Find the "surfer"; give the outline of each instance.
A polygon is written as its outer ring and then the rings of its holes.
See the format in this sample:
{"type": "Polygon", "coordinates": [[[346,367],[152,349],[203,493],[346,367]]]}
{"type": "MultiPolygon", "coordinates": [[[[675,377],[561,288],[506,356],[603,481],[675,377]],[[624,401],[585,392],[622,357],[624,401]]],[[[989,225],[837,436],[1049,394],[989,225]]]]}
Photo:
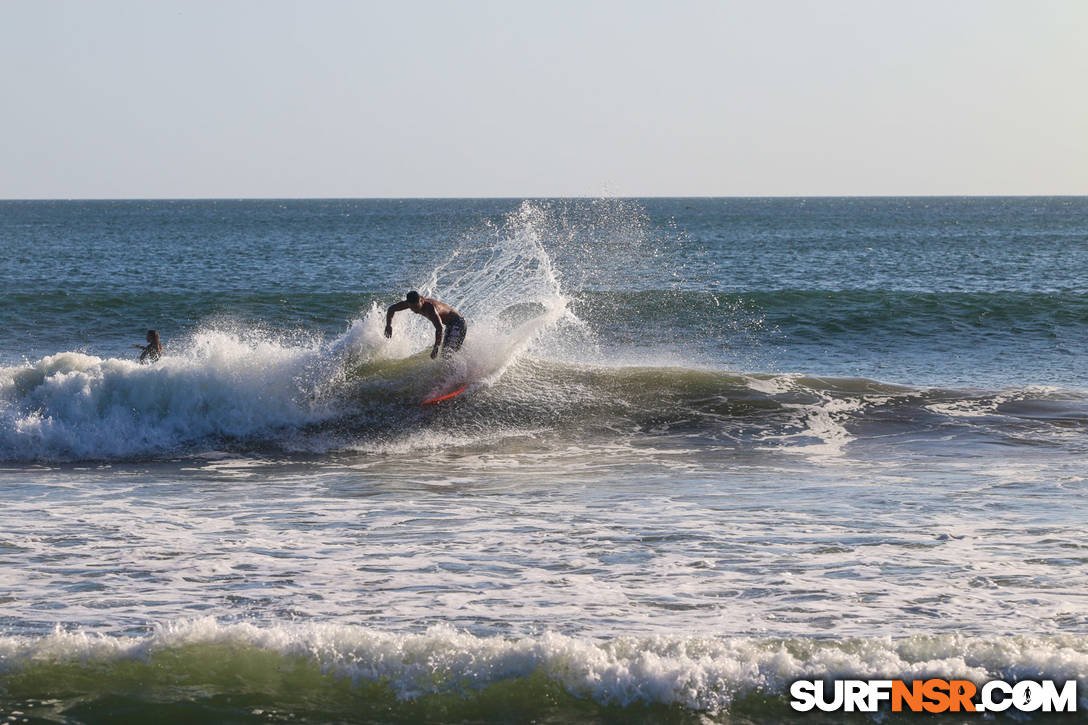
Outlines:
{"type": "Polygon", "coordinates": [[[435,328],[435,342],[430,356],[433,360],[441,349],[446,356],[460,349],[467,331],[467,326],[463,317],[449,305],[433,299],[422,297],[414,290],[407,293],[406,300],[388,306],[384,333],[387,338],[393,337],[392,320],[395,313],[407,309],[430,320],[435,328]]]}
{"type": "Polygon", "coordinates": [[[141,350],[138,360],[142,364],[158,361],[162,353],[162,347],[159,336],[156,330],[148,330],[146,339],[149,344],[145,346],[134,344],[133,346],[141,350]]]}

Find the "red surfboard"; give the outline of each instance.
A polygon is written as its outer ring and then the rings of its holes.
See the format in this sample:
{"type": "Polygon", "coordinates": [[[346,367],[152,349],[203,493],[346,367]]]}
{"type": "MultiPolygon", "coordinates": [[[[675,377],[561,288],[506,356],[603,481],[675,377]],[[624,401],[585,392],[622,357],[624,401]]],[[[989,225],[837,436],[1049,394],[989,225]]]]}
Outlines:
{"type": "Polygon", "coordinates": [[[422,402],[421,405],[429,405],[453,398],[460,394],[467,388],[467,383],[452,392],[429,399],[422,402]]]}

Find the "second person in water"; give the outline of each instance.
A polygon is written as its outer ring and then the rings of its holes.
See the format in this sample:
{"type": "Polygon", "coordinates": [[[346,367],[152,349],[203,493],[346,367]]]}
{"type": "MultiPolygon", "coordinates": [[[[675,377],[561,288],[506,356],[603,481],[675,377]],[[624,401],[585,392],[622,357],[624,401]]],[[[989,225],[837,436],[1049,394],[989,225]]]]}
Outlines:
{"type": "Polygon", "coordinates": [[[392,320],[395,313],[407,309],[430,320],[435,327],[435,342],[430,356],[433,360],[441,349],[445,356],[461,348],[467,332],[467,326],[463,317],[449,305],[439,301],[421,296],[414,290],[407,293],[405,300],[388,306],[384,333],[387,338],[393,337],[392,320]]]}
{"type": "Polygon", "coordinates": [[[148,330],[146,335],[147,345],[133,345],[142,351],[137,360],[142,364],[157,362],[160,359],[163,349],[159,336],[156,330],[148,330]]]}

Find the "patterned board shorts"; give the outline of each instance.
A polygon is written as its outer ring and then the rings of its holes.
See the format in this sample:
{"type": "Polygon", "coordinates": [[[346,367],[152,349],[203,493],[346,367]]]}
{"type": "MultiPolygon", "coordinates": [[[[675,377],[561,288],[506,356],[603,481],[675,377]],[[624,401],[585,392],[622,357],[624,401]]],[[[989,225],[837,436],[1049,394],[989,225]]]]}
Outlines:
{"type": "Polygon", "coordinates": [[[458,318],[446,326],[444,338],[442,346],[443,352],[450,352],[459,350],[463,344],[467,331],[467,326],[463,318],[458,318]]]}

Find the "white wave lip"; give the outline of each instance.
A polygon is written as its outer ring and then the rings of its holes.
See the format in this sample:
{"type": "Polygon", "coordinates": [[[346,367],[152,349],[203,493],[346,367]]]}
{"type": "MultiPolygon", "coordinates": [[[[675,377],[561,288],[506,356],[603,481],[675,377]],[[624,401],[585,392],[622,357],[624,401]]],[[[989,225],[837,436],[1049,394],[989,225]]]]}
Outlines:
{"type": "Polygon", "coordinates": [[[292,346],[271,340],[245,339],[228,332],[208,331],[197,334],[182,354],[164,356],[158,364],[143,366],[132,361],[67,352],[47,357],[28,366],[0,369],[0,456],[21,460],[61,458],[111,458],[167,451],[185,443],[216,435],[242,437],[284,426],[297,426],[323,419],[332,412],[316,394],[326,373],[317,346],[292,346]]]}
{"type": "Polygon", "coordinates": [[[608,640],[585,639],[554,633],[515,639],[478,636],[440,624],[418,634],[398,634],[349,625],[318,624],[259,627],[247,624],[223,624],[209,618],[163,624],[145,638],[126,638],[60,630],[42,637],[0,636],[0,675],[29,666],[54,664],[99,666],[113,662],[147,661],[159,652],[204,645],[250,648],[313,661],[331,676],[385,684],[401,700],[445,694],[468,695],[496,683],[542,674],[572,695],[609,705],[664,704],[711,712],[726,710],[738,698],[750,693],[785,697],[790,683],[797,679],[862,677],[888,679],[958,678],[980,683],[992,679],[1077,679],[1082,693],[1088,683],[1088,637],[973,637],[953,635],[835,640],[796,638],[782,640],[745,637],[624,637],[608,640]]]}

